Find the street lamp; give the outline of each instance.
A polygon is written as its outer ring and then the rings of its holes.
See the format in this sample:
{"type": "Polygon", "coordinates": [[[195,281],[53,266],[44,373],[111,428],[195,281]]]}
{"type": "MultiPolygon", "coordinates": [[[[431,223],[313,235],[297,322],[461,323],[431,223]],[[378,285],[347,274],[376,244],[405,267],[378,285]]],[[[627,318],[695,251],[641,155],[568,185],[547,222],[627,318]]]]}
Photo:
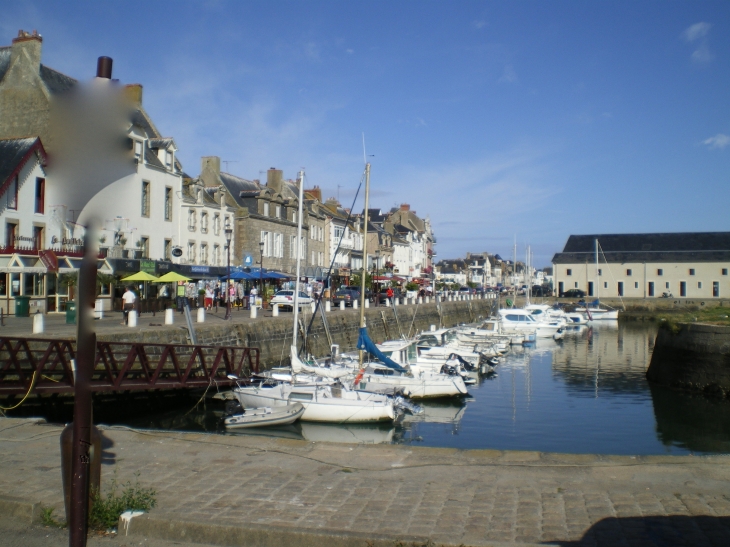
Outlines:
{"type": "Polygon", "coordinates": [[[231,310],[230,287],[230,250],[233,231],[231,227],[230,218],[226,216],[224,232],[227,243],[227,283],[225,288],[226,308],[225,320],[231,320],[231,310]]]}
{"type": "Polygon", "coordinates": [[[260,253],[260,287],[262,306],[262,311],[264,307],[264,302],[263,279],[263,265],[264,245],[264,241],[259,241],[260,253]]]}

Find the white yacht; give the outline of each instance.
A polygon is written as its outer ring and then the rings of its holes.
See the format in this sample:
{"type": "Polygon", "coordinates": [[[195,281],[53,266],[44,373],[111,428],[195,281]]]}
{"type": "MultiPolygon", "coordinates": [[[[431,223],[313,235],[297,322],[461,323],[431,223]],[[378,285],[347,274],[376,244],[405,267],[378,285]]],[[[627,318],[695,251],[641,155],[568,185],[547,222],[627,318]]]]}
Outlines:
{"type": "Polygon", "coordinates": [[[499,312],[501,326],[504,331],[508,331],[512,330],[520,332],[534,332],[537,338],[551,338],[562,337],[562,325],[556,322],[546,323],[538,322],[529,311],[522,309],[514,308],[516,309],[500,309],[499,312]]]}

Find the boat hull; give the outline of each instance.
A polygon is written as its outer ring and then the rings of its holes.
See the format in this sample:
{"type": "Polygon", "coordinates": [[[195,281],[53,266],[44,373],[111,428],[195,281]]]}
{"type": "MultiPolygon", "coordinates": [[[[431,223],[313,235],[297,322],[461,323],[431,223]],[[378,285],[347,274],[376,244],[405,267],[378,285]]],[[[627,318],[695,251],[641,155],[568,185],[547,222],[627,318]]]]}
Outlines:
{"type": "Polygon", "coordinates": [[[297,403],[282,406],[255,408],[245,409],[243,414],[231,416],[227,417],[224,421],[225,428],[234,429],[238,429],[260,427],[270,427],[290,424],[301,418],[305,410],[301,404],[297,403]]]}

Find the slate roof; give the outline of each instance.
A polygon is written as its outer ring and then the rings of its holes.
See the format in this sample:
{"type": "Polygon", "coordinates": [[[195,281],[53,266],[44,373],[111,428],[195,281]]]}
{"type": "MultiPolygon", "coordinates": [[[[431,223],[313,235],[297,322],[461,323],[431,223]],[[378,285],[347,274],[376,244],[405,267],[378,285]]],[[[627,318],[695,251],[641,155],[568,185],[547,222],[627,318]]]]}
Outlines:
{"type": "Polygon", "coordinates": [[[454,260],[443,260],[438,262],[436,266],[439,268],[442,274],[456,274],[463,273],[464,270],[468,269],[468,265],[466,263],[463,259],[456,259],[454,260]]]}
{"type": "Polygon", "coordinates": [[[577,235],[570,236],[562,252],[554,255],[552,262],[556,264],[581,263],[595,261],[595,242],[597,238],[600,248],[599,260],[611,263],[640,262],[707,262],[730,261],[730,232],[691,232],[687,233],[611,234],[577,235]]]}
{"type": "Polygon", "coordinates": [[[221,171],[219,176],[221,181],[224,185],[239,207],[245,207],[241,198],[257,196],[263,188],[259,183],[238,177],[221,171]]]}
{"type": "MultiPolygon", "coordinates": [[[[41,63],[39,72],[41,78],[51,93],[56,94],[64,92],[75,86],[78,81],[46,66],[41,63]]],[[[5,47],[0,47],[0,81],[4,78],[10,64],[12,46],[5,47]]]]}
{"type": "Polygon", "coordinates": [[[45,152],[43,149],[40,139],[36,137],[16,139],[6,139],[0,140],[0,189],[0,196],[4,191],[5,185],[23,166],[34,150],[38,149],[45,157],[45,152]]]}

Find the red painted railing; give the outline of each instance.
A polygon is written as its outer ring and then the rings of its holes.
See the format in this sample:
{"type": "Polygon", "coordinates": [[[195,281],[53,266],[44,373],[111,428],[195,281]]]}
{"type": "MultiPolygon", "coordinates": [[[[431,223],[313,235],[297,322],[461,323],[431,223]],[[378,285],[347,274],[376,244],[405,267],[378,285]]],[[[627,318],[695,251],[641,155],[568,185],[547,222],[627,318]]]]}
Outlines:
{"type": "MultiPolygon", "coordinates": [[[[166,344],[119,343],[98,341],[91,382],[91,390],[95,392],[155,390],[205,387],[211,384],[222,387],[234,385],[226,376],[230,374],[242,377],[258,371],[259,363],[259,348],[166,344]]],[[[74,389],[73,361],[75,357],[75,341],[1,337],[0,342],[0,396],[34,394],[72,393],[74,389]]]]}

